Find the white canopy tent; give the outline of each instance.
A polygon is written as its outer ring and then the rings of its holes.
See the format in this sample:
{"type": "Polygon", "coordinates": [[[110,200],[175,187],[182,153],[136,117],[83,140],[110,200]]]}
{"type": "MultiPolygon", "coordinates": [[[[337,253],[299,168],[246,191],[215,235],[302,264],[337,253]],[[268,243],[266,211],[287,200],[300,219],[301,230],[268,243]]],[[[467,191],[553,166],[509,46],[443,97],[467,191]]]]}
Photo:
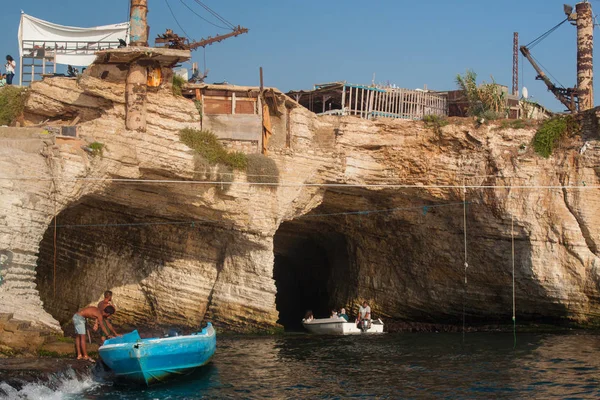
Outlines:
{"type": "Polygon", "coordinates": [[[88,66],[94,61],[96,51],[119,47],[119,38],[129,44],[129,22],[95,27],[85,28],[66,26],[56,24],[33,17],[22,12],[18,33],[21,72],[20,81],[23,85],[24,59],[31,60],[25,67],[31,67],[31,78],[29,82],[34,81],[37,66],[42,68],[41,74],[45,73],[46,62],[54,63],[54,72],[56,72],[56,64],[79,66],[88,66]],[[36,64],[35,59],[42,60],[41,64],[36,64]]]}

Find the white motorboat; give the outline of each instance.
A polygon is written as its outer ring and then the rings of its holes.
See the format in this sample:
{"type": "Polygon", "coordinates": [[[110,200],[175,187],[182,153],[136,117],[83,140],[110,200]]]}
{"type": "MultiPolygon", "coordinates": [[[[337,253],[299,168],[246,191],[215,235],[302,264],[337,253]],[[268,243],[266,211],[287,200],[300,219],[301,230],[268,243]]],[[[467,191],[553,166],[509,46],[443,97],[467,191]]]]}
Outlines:
{"type": "Polygon", "coordinates": [[[358,329],[356,322],[348,322],[339,317],[329,317],[331,318],[314,319],[307,321],[303,321],[303,326],[310,332],[315,334],[338,335],[369,334],[383,333],[383,329],[384,325],[381,319],[371,321],[370,326],[366,326],[362,329],[358,329]]]}

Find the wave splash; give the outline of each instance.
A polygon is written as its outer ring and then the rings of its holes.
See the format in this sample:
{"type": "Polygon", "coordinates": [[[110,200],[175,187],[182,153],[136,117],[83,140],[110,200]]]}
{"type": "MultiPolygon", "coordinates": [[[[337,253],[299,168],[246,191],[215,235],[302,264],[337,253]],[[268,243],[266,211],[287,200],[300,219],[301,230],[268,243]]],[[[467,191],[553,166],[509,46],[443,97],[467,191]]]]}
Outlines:
{"type": "Polygon", "coordinates": [[[78,376],[74,370],[70,369],[57,376],[50,376],[48,381],[35,383],[28,383],[15,387],[6,382],[0,382],[0,399],[5,400],[36,400],[40,399],[49,400],[58,400],[87,391],[101,384],[91,376],[78,376]]]}

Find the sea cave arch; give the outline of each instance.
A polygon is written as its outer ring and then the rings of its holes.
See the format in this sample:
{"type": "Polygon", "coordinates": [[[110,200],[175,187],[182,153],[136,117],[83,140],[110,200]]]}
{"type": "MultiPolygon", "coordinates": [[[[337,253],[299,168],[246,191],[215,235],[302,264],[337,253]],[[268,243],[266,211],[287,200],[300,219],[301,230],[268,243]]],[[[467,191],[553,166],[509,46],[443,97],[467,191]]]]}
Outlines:
{"type": "Polygon", "coordinates": [[[279,322],[286,330],[293,331],[302,329],[301,320],[307,310],[311,310],[316,317],[327,317],[333,308],[338,309],[346,304],[353,290],[354,277],[350,254],[351,248],[346,236],[325,223],[319,221],[309,216],[282,223],[274,236],[274,267],[273,274],[277,288],[276,307],[279,313],[279,322]]]}
{"type": "MultiPolygon", "coordinates": [[[[183,206],[178,213],[167,218],[165,214],[173,212],[161,206],[163,199],[154,198],[162,189],[155,187],[143,187],[127,188],[123,185],[113,192],[86,196],[68,207],[57,215],[56,246],[54,224],[49,225],[40,243],[36,273],[36,285],[45,309],[64,327],[70,323],[72,315],[80,308],[98,301],[105,290],[113,290],[117,312],[113,317],[116,326],[123,330],[133,328],[148,330],[176,327],[197,329],[211,311],[210,307],[219,275],[223,268],[226,257],[235,258],[238,250],[251,251],[254,245],[217,224],[182,223],[178,221],[198,219],[186,214],[183,206]]],[[[211,320],[219,317],[211,314],[211,320]]]]}
{"type": "MultiPolygon", "coordinates": [[[[512,320],[512,242],[506,216],[484,203],[485,199],[477,198],[467,204],[461,201],[460,192],[449,193],[442,199],[434,197],[422,189],[390,190],[373,193],[355,188],[327,190],[320,206],[307,214],[281,224],[274,237],[274,277],[277,288],[276,304],[280,323],[288,330],[300,329],[301,319],[306,310],[312,310],[316,317],[326,317],[333,308],[346,307],[349,315],[355,315],[360,301],[370,300],[375,316],[400,325],[430,330],[462,326],[463,317],[470,326],[497,324],[512,320]]],[[[554,321],[549,315],[559,319],[565,316],[565,307],[550,302],[543,288],[532,278],[531,244],[523,227],[515,226],[515,297],[520,307],[518,317],[522,321],[554,321]]]]}

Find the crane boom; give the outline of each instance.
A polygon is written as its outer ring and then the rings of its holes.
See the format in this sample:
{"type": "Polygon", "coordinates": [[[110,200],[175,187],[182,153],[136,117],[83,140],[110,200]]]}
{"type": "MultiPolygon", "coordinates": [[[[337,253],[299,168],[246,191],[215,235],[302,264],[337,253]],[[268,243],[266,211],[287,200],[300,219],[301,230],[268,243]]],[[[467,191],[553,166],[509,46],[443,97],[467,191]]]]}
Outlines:
{"type": "Polygon", "coordinates": [[[577,112],[576,98],[577,96],[577,89],[573,88],[561,88],[556,86],[546,75],[534,60],[529,50],[526,46],[521,46],[520,50],[523,55],[531,64],[538,74],[536,79],[541,80],[545,83],[549,91],[551,91],[560,102],[567,107],[568,110],[572,112],[577,112]]]}
{"type": "Polygon", "coordinates": [[[161,44],[169,48],[185,50],[194,50],[201,47],[205,47],[212,44],[226,39],[231,37],[235,37],[248,32],[248,29],[238,25],[230,32],[226,34],[211,37],[190,43],[187,38],[179,36],[169,29],[163,34],[158,36],[155,40],[155,44],[161,44]]]}
{"type": "Polygon", "coordinates": [[[231,37],[235,37],[248,32],[248,29],[242,27],[238,25],[233,31],[226,34],[220,35],[215,36],[214,38],[209,36],[207,39],[202,39],[199,41],[194,42],[189,44],[189,49],[194,50],[200,47],[204,47],[231,37]]]}

